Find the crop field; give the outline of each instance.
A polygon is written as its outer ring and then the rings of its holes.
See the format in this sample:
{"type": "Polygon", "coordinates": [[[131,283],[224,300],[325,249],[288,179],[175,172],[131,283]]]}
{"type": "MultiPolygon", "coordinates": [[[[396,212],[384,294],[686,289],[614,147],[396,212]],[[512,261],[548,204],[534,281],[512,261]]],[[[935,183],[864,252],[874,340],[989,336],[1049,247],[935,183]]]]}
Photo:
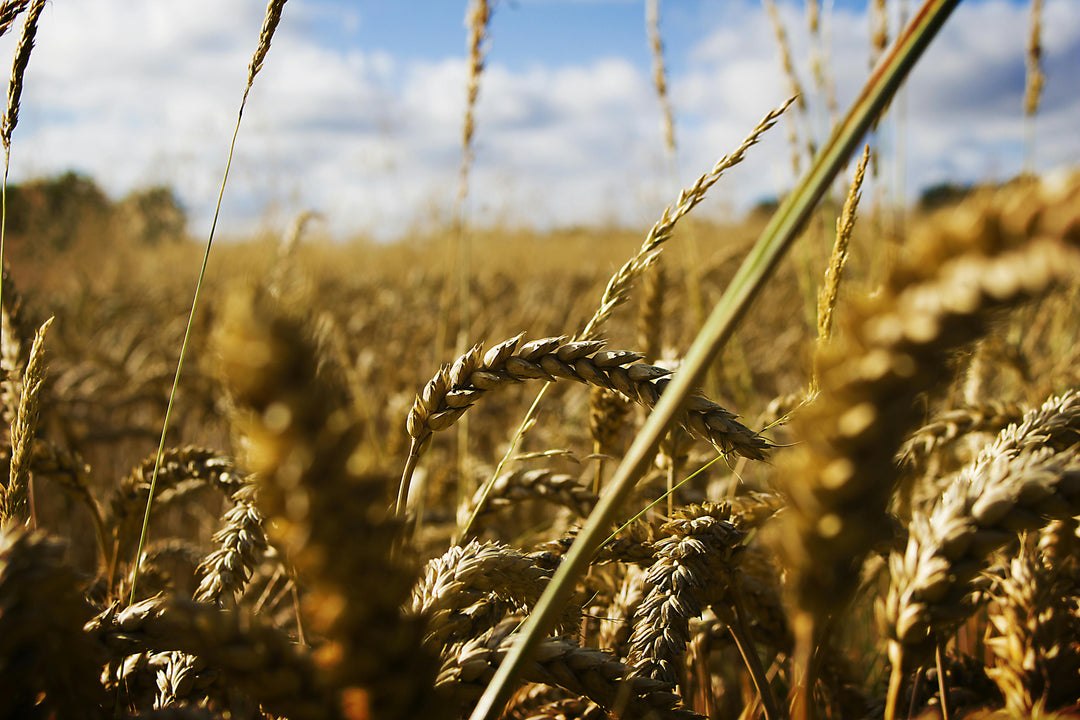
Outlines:
{"type": "MultiPolygon", "coordinates": [[[[536,231],[471,227],[462,204],[453,226],[391,243],[336,243],[312,235],[307,213],[281,235],[218,243],[182,238],[148,241],[146,227],[173,228],[168,202],[132,215],[84,200],[69,217],[54,210],[45,184],[5,187],[0,398],[5,482],[0,482],[0,718],[638,720],[1080,716],[1080,172],[1058,171],[931,197],[898,213],[860,189],[877,161],[865,138],[956,2],[928,0],[894,38],[874,36],[879,68],[815,155],[795,137],[801,179],[789,195],[731,222],[695,218],[694,210],[738,163],[754,164],[755,143],[807,110],[795,96],[746,129],[746,140],[681,192],[651,227],[536,231]],[[37,245],[63,220],[70,242],[37,245]]],[[[20,35],[1,132],[6,160],[17,145],[19,97],[45,0],[0,2],[0,33],[20,35]]],[[[466,18],[470,60],[459,197],[467,195],[490,6],[472,0],[466,18]]],[[[274,53],[273,36],[291,6],[272,0],[254,41],[244,100],[274,53]]],[[[1033,3],[1026,112],[1033,121],[1039,107],[1039,2],[1033,3]]],[[[648,3],[657,98],[670,117],[656,4],[648,3]]],[[[58,184],[66,198],[94,196],[71,177],[58,184]]],[[[768,0],[785,64],[793,63],[772,0],[768,0]]],[[[220,209],[229,209],[227,169],[220,209]]]]}

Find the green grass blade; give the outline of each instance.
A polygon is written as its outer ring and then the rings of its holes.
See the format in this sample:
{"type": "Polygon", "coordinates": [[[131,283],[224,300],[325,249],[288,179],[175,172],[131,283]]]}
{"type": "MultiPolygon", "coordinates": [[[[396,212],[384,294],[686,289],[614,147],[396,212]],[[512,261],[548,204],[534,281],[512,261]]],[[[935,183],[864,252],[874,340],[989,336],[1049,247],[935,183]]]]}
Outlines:
{"type": "Polygon", "coordinates": [[[204,253],[180,350],[176,369],[164,417],[141,528],[130,585],[129,605],[135,603],[137,583],[140,571],[142,555],[147,539],[151,510],[172,411],[186,355],[191,332],[219,216],[224,193],[227,182],[243,112],[243,104],[246,100],[246,93],[239,111],[220,188],[215,210],[204,253]]]}
{"type": "Polygon", "coordinates": [[[903,34],[873,72],[864,89],[800,183],[782,203],[701,330],[679,370],[613,476],[608,489],[599,502],[535,608],[518,633],[518,639],[501,664],[469,720],[492,720],[499,716],[529,655],[550,630],[594,551],[607,534],[606,530],[644,470],[688,394],[701,382],[708,365],[729,338],[752,301],[794,239],[823,194],[960,0],[926,0],[903,34]]]}

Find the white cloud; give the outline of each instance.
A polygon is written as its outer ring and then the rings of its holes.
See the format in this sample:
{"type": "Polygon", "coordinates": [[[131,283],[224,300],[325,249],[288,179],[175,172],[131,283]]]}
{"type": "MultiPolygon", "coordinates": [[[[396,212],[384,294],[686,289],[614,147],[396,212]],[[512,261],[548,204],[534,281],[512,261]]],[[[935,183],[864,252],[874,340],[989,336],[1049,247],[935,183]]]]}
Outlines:
{"type": "MultiPolygon", "coordinates": [[[[20,123],[13,141],[12,176],[16,179],[74,168],[90,174],[115,196],[147,183],[172,183],[192,211],[193,232],[208,226],[246,73],[266,5],[259,2],[100,0],[47,5],[30,67],[20,123]]],[[[304,206],[321,210],[335,232],[363,231],[390,237],[447,212],[456,192],[466,67],[464,57],[425,59],[367,49],[330,47],[312,29],[326,19],[326,7],[290,3],[244,116],[221,222],[228,232],[250,229],[271,205],[286,215],[304,206]]],[[[504,220],[545,225],[608,221],[649,223],[675,194],[666,173],[649,70],[636,58],[605,57],[575,67],[558,63],[554,53],[520,69],[500,63],[497,44],[484,76],[477,116],[476,151],[470,207],[476,221],[504,220]]],[[[906,99],[905,150],[911,188],[947,178],[965,181],[1009,176],[1020,169],[1024,48],[1028,9],[998,0],[962,4],[914,74],[906,99]]],[[[668,42],[668,51],[681,53],[679,74],[670,79],[678,130],[680,180],[687,183],[736,146],[766,111],[788,95],[769,23],[757,3],[741,0],[712,11],[716,26],[691,47],[668,42]]],[[[1038,126],[1037,152],[1043,166],[1080,161],[1080,102],[1073,78],[1080,61],[1080,7],[1068,0],[1050,0],[1045,8],[1044,40],[1048,79],[1038,126]]],[[[791,187],[790,152],[781,126],[718,186],[704,213],[731,205],[742,207],[791,187]]],[[[829,18],[831,64],[842,109],[869,74],[866,14],[835,10],[829,18]]],[[[805,87],[813,89],[806,62],[807,43],[801,6],[781,5],[805,87]]],[[[824,107],[812,91],[810,116],[820,140],[824,138],[824,107]]],[[[0,57],[10,56],[17,30],[0,43],[0,57]]],[[[341,10],[342,26],[357,26],[358,15],[341,10]]],[[[886,125],[881,142],[895,143],[886,125]]]]}

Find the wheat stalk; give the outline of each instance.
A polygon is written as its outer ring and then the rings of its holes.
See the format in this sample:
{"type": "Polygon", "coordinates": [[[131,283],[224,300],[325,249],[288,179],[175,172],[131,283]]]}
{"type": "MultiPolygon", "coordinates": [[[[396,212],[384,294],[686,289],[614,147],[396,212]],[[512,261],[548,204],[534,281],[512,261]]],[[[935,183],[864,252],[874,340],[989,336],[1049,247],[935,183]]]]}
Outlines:
{"type": "Polygon", "coordinates": [[[1038,111],[1042,90],[1046,79],[1041,67],[1042,49],[1041,35],[1042,29],[1042,0],[1031,0],[1030,26],[1025,63],[1026,67],[1025,86],[1023,105],[1025,128],[1025,167],[1028,173],[1033,173],[1035,165],[1035,117],[1038,111]]]}

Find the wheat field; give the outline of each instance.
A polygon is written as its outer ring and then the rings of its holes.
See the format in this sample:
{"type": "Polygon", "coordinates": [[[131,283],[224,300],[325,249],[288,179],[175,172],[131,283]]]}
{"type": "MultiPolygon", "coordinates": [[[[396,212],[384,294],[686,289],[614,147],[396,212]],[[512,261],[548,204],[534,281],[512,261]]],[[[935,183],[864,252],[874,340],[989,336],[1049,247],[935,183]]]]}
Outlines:
{"type": "MultiPolygon", "coordinates": [[[[859,190],[875,159],[854,129],[831,176],[812,180],[831,150],[792,138],[793,161],[808,177],[780,206],[725,225],[697,220],[692,212],[738,163],[753,164],[756,141],[800,112],[804,91],[763,116],[744,141],[681,192],[650,229],[538,233],[468,228],[464,207],[476,128],[472,113],[483,78],[490,6],[473,0],[467,15],[471,56],[456,223],[442,231],[393,244],[336,244],[306,237],[302,215],[284,235],[213,246],[190,242],[115,242],[101,259],[92,239],[68,249],[4,257],[0,359],[6,479],[0,490],[0,718],[267,718],[601,720],[1080,716],[1080,368],[1075,310],[1080,288],[1080,172],[1030,175],[906,212],[901,226],[859,190]],[[794,206],[806,211],[786,231],[802,248],[763,266],[755,301],[729,316],[731,329],[704,354],[696,350],[731,293],[749,286],[750,261],[794,206]],[[696,243],[697,263],[668,247],[696,243]],[[843,191],[818,203],[838,172],[843,191]]],[[[0,33],[21,31],[1,133],[6,159],[18,144],[18,98],[45,0],[0,2],[0,33]]],[[[649,3],[648,34],[668,150],[675,147],[657,3],[649,3]]],[[[934,30],[922,25],[890,45],[880,28],[872,39],[884,69],[915,60],[934,30]]],[[[249,69],[240,112],[290,8],[271,0],[249,69]]],[[[1025,114],[1039,112],[1039,2],[1034,2],[1025,114]]],[[[950,2],[929,0],[915,17],[947,17],[950,2]]],[[[813,67],[814,92],[825,92],[827,68],[813,67]]],[[[780,48],[788,42],[771,1],[780,48]]],[[[885,106],[861,111],[870,124],[885,106]]]]}

